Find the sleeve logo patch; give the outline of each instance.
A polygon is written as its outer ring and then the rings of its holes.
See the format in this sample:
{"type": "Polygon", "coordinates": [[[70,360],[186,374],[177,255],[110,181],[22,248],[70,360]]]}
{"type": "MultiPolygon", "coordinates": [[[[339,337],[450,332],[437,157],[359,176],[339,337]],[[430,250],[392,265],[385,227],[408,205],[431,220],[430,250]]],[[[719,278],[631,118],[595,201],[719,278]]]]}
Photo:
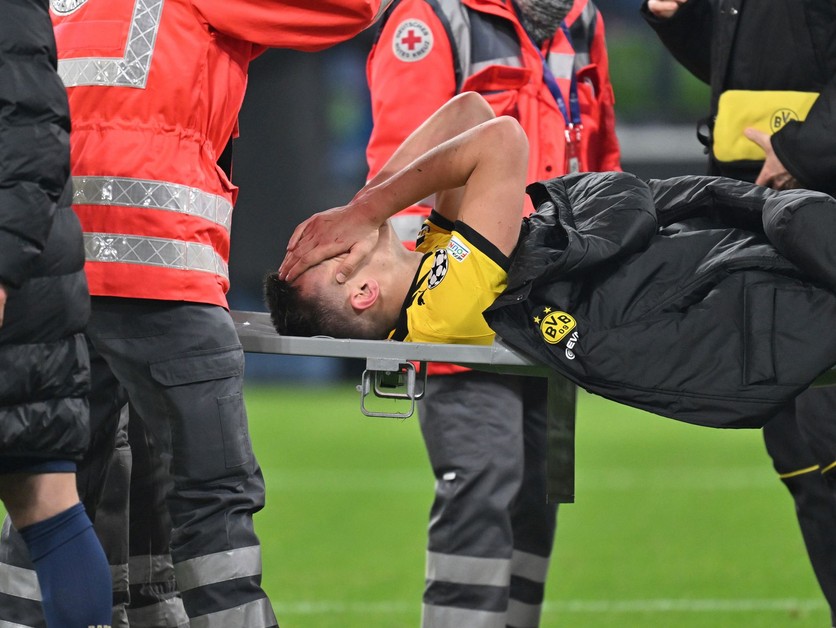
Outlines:
{"type": "Polygon", "coordinates": [[[432,31],[424,22],[416,19],[407,19],[398,26],[394,35],[392,46],[395,56],[403,62],[416,62],[427,56],[432,49],[434,41],[432,31]]]}
{"type": "Polygon", "coordinates": [[[544,307],[542,310],[542,315],[534,316],[533,321],[538,327],[541,334],[545,342],[552,345],[557,344],[568,337],[569,333],[574,330],[577,324],[575,319],[569,313],[554,310],[550,307],[544,307]]]}
{"type": "Polygon", "coordinates": [[[79,9],[88,0],[50,0],[50,4],[53,11],[58,15],[67,15],[79,9]]]}
{"type": "Polygon", "coordinates": [[[451,257],[459,262],[463,262],[470,253],[470,249],[454,235],[452,236],[447,245],[447,249],[451,257]]]}
{"type": "Polygon", "coordinates": [[[435,251],[433,264],[427,279],[428,289],[432,289],[439,285],[446,275],[448,268],[448,258],[446,249],[439,249],[435,251]]]}

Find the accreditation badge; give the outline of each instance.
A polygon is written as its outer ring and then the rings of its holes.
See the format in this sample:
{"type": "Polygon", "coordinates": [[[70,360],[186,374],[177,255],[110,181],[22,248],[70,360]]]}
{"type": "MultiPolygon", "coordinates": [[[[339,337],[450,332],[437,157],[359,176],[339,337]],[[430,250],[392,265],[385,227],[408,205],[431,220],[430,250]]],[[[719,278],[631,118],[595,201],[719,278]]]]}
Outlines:
{"type": "Polygon", "coordinates": [[[581,152],[582,130],[582,125],[578,124],[570,124],[565,131],[565,174],[576,173],[581,171],[581,152]]]}

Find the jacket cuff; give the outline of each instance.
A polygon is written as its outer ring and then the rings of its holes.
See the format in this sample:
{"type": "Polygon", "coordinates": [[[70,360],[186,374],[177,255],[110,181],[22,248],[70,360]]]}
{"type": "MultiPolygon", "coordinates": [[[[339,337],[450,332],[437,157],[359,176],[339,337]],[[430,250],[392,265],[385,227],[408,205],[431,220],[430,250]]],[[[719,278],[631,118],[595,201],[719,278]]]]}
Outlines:
{"type": "Polygon", "coordinates": [[[0,280],[6,287],[19,288],[32,272],[32,268],[39,253],[29,242],[11,233],[0,231],[0,280]]]}
{"type": "Polygon", "coordinates": [[[803,187],[812,189],[821,190],[822,188],[815,185],[815,182],[803,174],[803,166],[792,156],[802,154],[804,152],[797,149],[798,142],[797,136],[801,126],[797,123],[790,122],[778,131],[770,136],[770,142],[775,155],[784,167],[803,187]]]}

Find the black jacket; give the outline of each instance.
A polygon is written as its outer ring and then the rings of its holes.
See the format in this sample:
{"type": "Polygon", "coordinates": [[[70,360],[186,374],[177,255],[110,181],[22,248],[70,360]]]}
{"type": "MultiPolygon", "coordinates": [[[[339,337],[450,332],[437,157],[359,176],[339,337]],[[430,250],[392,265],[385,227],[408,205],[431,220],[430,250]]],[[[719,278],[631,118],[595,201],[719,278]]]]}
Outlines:
{"type": "MultiPolygon", "coordinates": [[[[831,0],[688,0],[671,19],[659,20],[649,13],[646,0],[641,7],[642,14],[674,57],[695,76],[711,86],[710,125],[716,117],[719,94],[728,89],[816,91],[821,94],[804,122],[791,121],[772,136],[772,144],[778,158],[803,187],[836,194],[836,35],[836,4],[831,0]]],[[[711,156],[708,173],[751,181],[756,179],[763,162],[748,161],[723,164],[717,161],[711,156]]]]}
{"type": "Polygon", "coordinates": [[[89,376],[89,358],[82,333],[89,314],[89,298],[83,269],[84,253],[80,224],[71,208],[72,190],[69,175],[69,117],[66,91],[56,72],[56,51],[47,0],[6,0],[0,22],[0,154],[0,281],[6,288],[5,320],[0,333],[0,455],[77,459],[84,450],[89,437],[86,394],[89,376]]]}
{"type": "Polygon", "coordinates": [[[807,191],[780,192],[725,178],[687,177],[645,183],[626,173],[574,174],[529,187],[537,212],[525,222],[509,275],[508,289],[485,314],[490,325],[509,345],[549,365],[585,389],[613,400],[687,422],[718,427],[759,427],[836,361],[836,266],[836,244],[817,234],[836,227],[836,200],[824,194],[807,191]]]}

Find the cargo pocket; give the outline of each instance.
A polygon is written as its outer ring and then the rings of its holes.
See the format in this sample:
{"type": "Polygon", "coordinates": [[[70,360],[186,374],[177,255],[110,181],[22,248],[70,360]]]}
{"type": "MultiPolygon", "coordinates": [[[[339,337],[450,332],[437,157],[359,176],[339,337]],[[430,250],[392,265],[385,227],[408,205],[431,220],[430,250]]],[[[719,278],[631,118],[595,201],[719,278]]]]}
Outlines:
{"type": "Polygon", "coordinates": [[[250,458],[250,446],[247,431],[246,413],[241,392],[226,396],[218,397],[217,401],[221,432],[223,439],[225,464],[226,468],[232,468],[245,464],[250,458]]]}
{"type": "Polygon", "coordinates": [[[247,429],[246,413],[241,390],[244,367],[244,357],[240,345],[193,352],[150,365],[151,374],[155,381],[166,387],[166,396],[180,417],[176,426],[172,426],[176,431],[181,443],[181,454],[196,462],[207,476],[215,476],[222,460],[225,469],[241,466],[252,459],[252,451],[247,429]]]}
{"type": "Polygon", "coordinates": [[[744,295],[744,319],[745,331],[744,358],[744,376],[746,385],[762,384],[774,382],[776,378],[774,355],[774,340],[773,336],[775,321],[775,288],[769,285],[761,284],[745,286],[744,295]]]}

